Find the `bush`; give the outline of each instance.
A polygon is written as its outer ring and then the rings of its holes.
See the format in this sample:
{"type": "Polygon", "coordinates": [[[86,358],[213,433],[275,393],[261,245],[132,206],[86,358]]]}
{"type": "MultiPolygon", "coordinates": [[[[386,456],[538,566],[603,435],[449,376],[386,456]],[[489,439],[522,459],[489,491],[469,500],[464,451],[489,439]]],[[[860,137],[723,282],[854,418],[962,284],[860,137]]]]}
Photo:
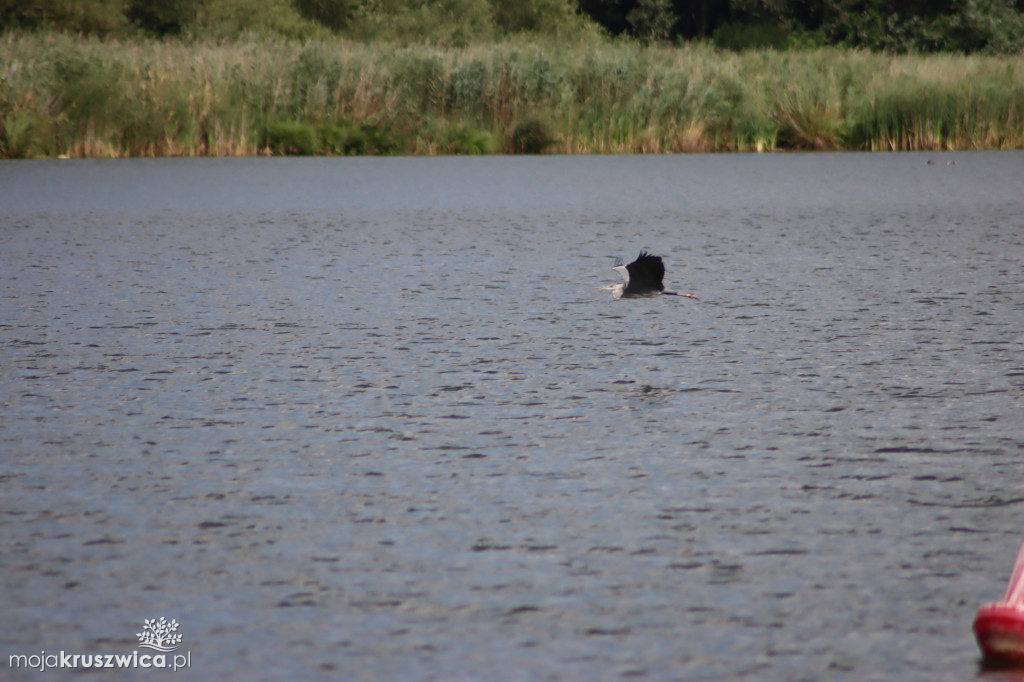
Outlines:
{"type": "Polygon", "coordinates": [[[24,111],[10,114],[3,118],[3,124],[0,128],[0,158],[32,158],[38,156],[50,156],[54,152],[52,131],[49,123],[33,112],[24,111]]]}
{"type": "Polygon", "coordinates": [[[356,124],[347,118],[337,122],[323,122],[317,128],[322,149],[325,153],[343,155],[389,155],[401,153],[407,144],[403,135],[389,126],[364,122],[356,124]]]}
{"type": "Polygon", "coordinates": [[[321,124],[318,129],[320,140],[320,148],[326,153],[338,155],[349,155],[365,153],[365,138],[359,134],[358,128],[354,127],[347,121],[336,123],[327,121],[321,124]]]}
{"type": "Polygon", "coordinates": [[[511,146],[514,153],[519,154],[538,154],[542,153],[555,142],[544,124],[537,120],[531,119],[519,123],[515,128],[511,136],[511,146]]]}
{"type": "Polygon", "coordinates": [[[268,123],[265,135],[265,146],[276,154],[293,155],[315,155],[319,150],[319,143],[316,128],[310,124],[293,120],[275,120],[268,123]]]}
{"type": "Polygon", "coordinates": [[[462,126],[456,131],[452,144],[452,149],[456,154],[477,155],[491,154],[498,149],[498,143],[492,133],[469,126],[462,126]]]}

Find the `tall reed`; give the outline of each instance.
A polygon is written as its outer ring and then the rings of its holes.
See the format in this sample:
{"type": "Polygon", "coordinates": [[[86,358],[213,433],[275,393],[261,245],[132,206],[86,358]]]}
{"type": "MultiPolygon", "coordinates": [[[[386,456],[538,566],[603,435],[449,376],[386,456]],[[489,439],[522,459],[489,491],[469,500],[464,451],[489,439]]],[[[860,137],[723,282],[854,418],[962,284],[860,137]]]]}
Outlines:
{"type": "Polygon", "coordinates": [[[891,56],[839,49],[727,52],[700,44],[666,47],[595,41],[572,44],[516,40],[458,48],[330,40],[301,43],[255,37],[231,43],[97,40],[63,35],[7,33],[0,38],[0,156],[144,156],[249,155],[263,153],[481,153],[518,151],[515,131],[528,123],[546,137],[546,149],[568,153],[728,151],[791,149],[957,149],[1024,148],[1024,56],[891,56]]]}

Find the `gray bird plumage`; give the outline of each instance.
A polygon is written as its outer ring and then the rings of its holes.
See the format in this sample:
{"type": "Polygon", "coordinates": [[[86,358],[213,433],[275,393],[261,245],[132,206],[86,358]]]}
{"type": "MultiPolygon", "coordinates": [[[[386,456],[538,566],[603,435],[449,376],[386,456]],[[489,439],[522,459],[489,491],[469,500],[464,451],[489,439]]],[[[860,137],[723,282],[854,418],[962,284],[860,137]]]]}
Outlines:
{"type": "Polygon", "coordinates": [[[614,267],[623,277],[624,282],[597,287],[601,290],[611,290],[615,299],[626,298],[650,297],[662,294],[687,297],[695,299],[699,298],[692,294],[684,294],[665,291],[663,283],[665,268],[661,257],[653,255],[642,250],[637,259],[631,263],[614,267]]]}

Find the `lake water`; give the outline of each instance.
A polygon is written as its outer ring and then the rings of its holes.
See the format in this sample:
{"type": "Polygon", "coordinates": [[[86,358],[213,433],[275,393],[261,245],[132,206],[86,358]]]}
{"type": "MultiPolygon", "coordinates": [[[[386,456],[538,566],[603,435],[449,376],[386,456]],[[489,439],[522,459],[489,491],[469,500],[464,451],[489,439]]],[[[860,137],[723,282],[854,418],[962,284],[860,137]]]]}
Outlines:
{"type": "MultiPolygon", "coordinates": [[[[6,670],[10,654],[138,652],[144,619],[175,618],[190,665],[174,679],[271,680],[971,680],[984,675],[970,628],[977,607],[1001,596],[1024,530],[1024,152],[1000,153],[72,161],[0,162],[0,676],[39,680],[39,672],[6,670]],[[631,261],[642,247],[666,258],[666,286],[701,297],[616,300],[594,287],[617,281],[616,257],[631,261]]],[[[155,671],[136,668],[120,679],[154,679],[155,671]]]]}

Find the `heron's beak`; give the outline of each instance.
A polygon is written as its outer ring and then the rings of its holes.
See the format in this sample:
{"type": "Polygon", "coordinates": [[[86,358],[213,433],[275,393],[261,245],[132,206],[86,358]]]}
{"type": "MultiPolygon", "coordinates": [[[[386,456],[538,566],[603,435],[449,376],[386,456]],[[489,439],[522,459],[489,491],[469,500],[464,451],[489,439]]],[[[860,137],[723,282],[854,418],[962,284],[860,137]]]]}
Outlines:
{"type": "Polygon", "coordinates": [[[615,285],[613,284],[609,284],[611,285],[607,285],[596,287],[596,290],[614,290],[615,285]]]}

